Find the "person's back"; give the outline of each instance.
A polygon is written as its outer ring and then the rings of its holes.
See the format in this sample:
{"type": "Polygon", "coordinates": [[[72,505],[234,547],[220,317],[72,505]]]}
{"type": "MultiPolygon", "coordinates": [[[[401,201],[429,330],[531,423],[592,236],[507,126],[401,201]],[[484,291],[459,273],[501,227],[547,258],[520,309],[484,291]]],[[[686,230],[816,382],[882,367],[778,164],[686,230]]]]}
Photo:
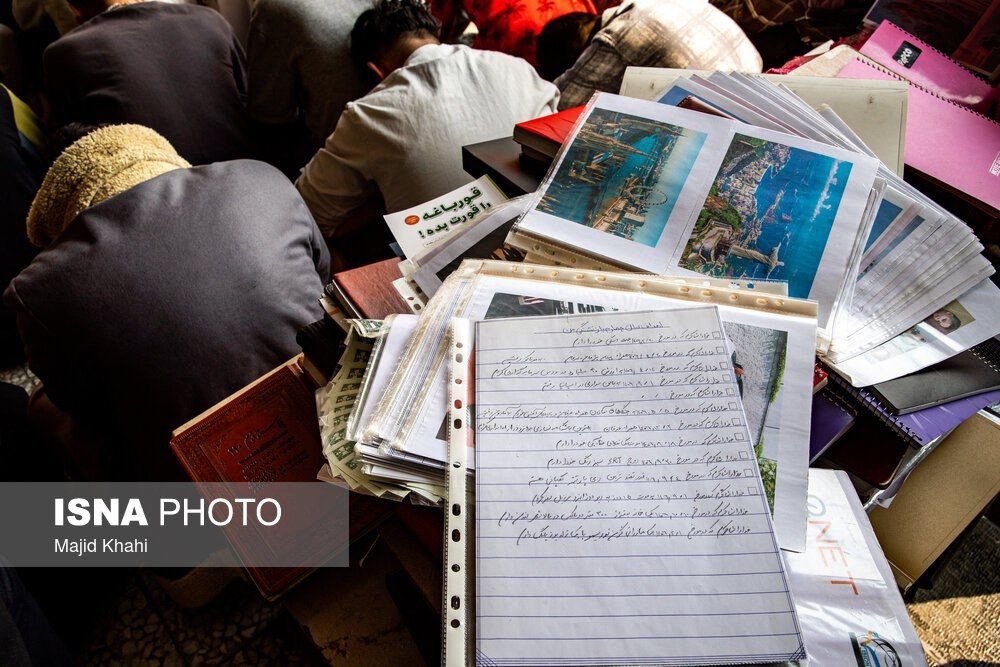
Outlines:
{"type": "Polygon", "coordinates": [[[509,135],[516,123],[551,113],[559,96],[554,86],[542,80],[526,61],[503,54],[437,43],[437,23],[417,0],[382,1],[360,17],[351,41],[356,60],[377,72],[382,82],[366,96],[349,105],[332,136],[304,169],[297,185],[323,232],[329,236],[353,210],[381,194],[387,211],[394,212],[422,202],[467,183],[471,177],[462,169],[461,146],[509,135]]]}
{"type": "MultiPolygon", "coordinates": [[[[39,151],[20,130],[14,104],[15,99],[4,86],[0,84],[0,181],[3,185],[0,189],[0,287],[4,286],[28,264],[38,251],[28,241],[25,225],[25,219],[40,182],[43,170],[42,161],[39,151]]],[[[22,362],[23,349],[13,315],[4,309],[0,309],[0,365],[7,366],[22,362]]],[[[21,106],[22,114],[30,114],[26,107],[21,106]]]]}
{"type": "MultiPolygon", "coordinates": [[[[605,11],[593,31],[585,24],[580,26],[593,35],[575,63],[554,80],[561,92],[560,109],[586,104],[595,91],[618,92],[627,66],[661,67],[751,72],[761,72],[762,59],[749,39],[735,22],[705,0],[633,0],[618,7],[605,11]]],[[[544,63],[547,51],[558,57],[558,52],[565,47],[563,39],[550,32],[550,27],[564,21],[571,22],[580,15],[571,15],[553,21],[543,30],[539,40],[539,60],[544,63]]]]}
{"type": "Polygon", "coordinates": [[[17,312],[24,331],[30,366],[41,379],[52,402],[81,422],[96,428],[122,447],[118,455],[123,474],[143,478],[173,478],[180,472],[168,448],[170,431],[296,354],[296,329],[323,316],[317,301],[329,271],[329,255],[314,222],[291,184],[276,169],[259,162],[243,160],[191,168],[162,169],[164,152],[146,152],[141,182],[115,194],[136,162],[136,141],[123,151],[108,149],[107,132],[122,132],[120,126],[94,131],[63,154],[80,161],[80,143],[92,152],[117,155],[91,169],[98,177],[74,186],[71,166],[56,160],[33,207],[28,230],[36,242],[52,241],[10,285],[3,301],[17,312]],[[59,223],[83,203],[109,194],[113,196],[85,209],[60,232],[59,223]],[[101,145],[85,141],[105,132],[101,145]]]}
{"type": "Polygon", "coordinates": [[[350,32],[358,16],[373,4],[371,0],[342,0],[335,4],[325,0],[255,0],[247,45],[248,110],[254,119],[267,124],[286,124],[295,120],[301,111],[315,151],[333,130],[340,115],[348,102],[362,96],[368,89],[353,65],[350,54],[350,32]]]}
{"type": "Polygon", "coordinates": [[[242,51],[227,22],[216,12],[205,7],[154,2],[142,2],[110,7],[49,46],[44,55],[44,85],[54,127],[71,122],[94,124],[134,123],[150,127],[168,139],[183,157],[195,165],[253,156],[249,125],[244,106],[245,87],[242,51]]]}

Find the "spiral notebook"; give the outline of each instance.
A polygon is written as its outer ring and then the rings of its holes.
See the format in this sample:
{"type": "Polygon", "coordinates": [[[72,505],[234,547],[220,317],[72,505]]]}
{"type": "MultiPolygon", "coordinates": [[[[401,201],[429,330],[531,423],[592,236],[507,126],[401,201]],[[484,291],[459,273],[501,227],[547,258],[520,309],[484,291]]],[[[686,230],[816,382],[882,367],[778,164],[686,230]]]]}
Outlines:
{"type": "Polygon", "coordinates": [[[845,379],[828,368],[829,376],[828,389],[874,416],[911,447],[920,448],[947,434],[978,411],[1000,399],[1000,389],[983,393],[901,415],[894,414],[878,397],[867,389],[854,387],[845,379]]]}
{"type": "MultiPolygon", "coordinates": [[[[977,203],[985,204],[995,210],[1000,207],[1000,123],[914,84],[909,89],[905,157],[906,164],[943,184],[956,194],[977,203]]],[[[846,65],[837,76],[841,78],[890,80],[903,78],[897,74],[865,60],[855,59],[846,65]]]]}
{"type": "Polygon", "coordinates": [[[925,369],[896,379],[876,384],[871,387],[872,392],[895,414],[903,415],[978,394],[1000,389],[1000,342],[990,339],[985,342],[957,355],[925,369]]]}

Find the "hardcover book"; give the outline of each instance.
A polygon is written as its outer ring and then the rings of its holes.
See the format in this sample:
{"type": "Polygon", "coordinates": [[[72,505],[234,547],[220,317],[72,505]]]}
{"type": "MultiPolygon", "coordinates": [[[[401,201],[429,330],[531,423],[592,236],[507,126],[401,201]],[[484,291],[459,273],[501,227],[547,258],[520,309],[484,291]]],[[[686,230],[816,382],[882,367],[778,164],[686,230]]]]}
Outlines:
{"type": "MultiPolygon", "coordinates": [[[[295,359],[279,367],[174,431],[170,446],[194,482],[252,484],[263,482],[315,482],[317,470],[324,464],[314,394],[317,383],[295,359]]],[[[264,596],[272,600],[309,574],[313,568],[270,568],[246,567],[247,574],[264,596]]],[[[234,550],[242,557],[247,546],[227,532],[234,550]]]]}

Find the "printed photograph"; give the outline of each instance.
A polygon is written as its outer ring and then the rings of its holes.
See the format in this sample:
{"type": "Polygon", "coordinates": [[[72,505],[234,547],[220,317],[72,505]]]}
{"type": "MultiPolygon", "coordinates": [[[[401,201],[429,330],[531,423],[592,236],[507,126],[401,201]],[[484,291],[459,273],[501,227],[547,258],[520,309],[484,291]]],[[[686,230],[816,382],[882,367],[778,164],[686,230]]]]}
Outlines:
{"type": "Polygon", "coordinates": [[[777,471],[777,430],[780,420],[776,414],[777,410],[776,401],[784,373],[787,332],[767,328],[730,322],[725,322],[723,327],[732,350],[732,360],[739,391],[767,497],[772,510],[777,471]],[[769,431],[774,437],[767,438],[769,431]]]}
{"type": "Polygon", "coordinates": [[[868,359],[872,362],[881,362],[907,353],[927,343],[928,337],[933,338],[932,329],[946,336],[950,335],[962,327],[975,321],[974,317],[959,301],[955,300],[936,311],[915,326],[867,352],[863,355],[862,359],[868,359]]]}
{"type": "Polygon", "coordinates": [[[543,298],[502,293],[497,293],[493,296],[483,320],[515,317],[542,316],[604,312],[607,308],[599,306],[569,302],[543,298]]]}
{"type": "Polygon", "coordinates": [[[605,109],[595,109],[584,123],[561,163],[536,210],[654,248],[664,229],[683,186],[707,137],[705,133],[605,109]]]}
{"type": "Polygon", "coordinates": [[[946,306],[936,311],[923,321],[928,325],[944,335],[949,335],[953,333],[963,326],[970,324],[975,320],[971,313],[956,300],[951,302],[946,306]]]}
{"type": "Polygon", "coordinates": [[[879,206],[871,231],[866,241],[865,250],[866,252],[886,230],[890,225],[902,212],[902,208],[884,198],[879,206]]]}
{"type": "Polygon", "coordinates": [[[787,280],[790,297],[807,297],[811,289],[850,175],[852,164],[816,153],[737,134],[729,148],[681,257],[680,266],[717,277],[787,280]]]}

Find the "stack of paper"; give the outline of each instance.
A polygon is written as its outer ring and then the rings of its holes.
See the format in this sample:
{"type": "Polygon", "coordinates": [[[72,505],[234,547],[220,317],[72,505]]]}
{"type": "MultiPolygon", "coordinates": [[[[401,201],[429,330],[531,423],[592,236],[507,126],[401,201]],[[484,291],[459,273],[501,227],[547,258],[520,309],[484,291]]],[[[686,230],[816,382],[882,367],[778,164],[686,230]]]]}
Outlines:
{"type": "Polygon", "coordinates": [[[354,433],[351,428],[360,415],[371,408],[384,387],[384,373],[378,374],[379,360],[386,349],[393,350],[399,346],[400,337],[405,342],[416,318],[412,316],[392,316],[385,321],[369,320],[348,320],[350,327],[344,352],[340,359],[338,372],[326,386],[317,391],[318,412],[323,453],[328,462],[319,473],[318,478],[323,481],[345,485],[350,490],[378,497],[399,500],[409,497],[416,502],[440,503],[445,494],[444,489],[437,485],[413,483],[398,479],[388,480],[379,478],[364,471],[356,459],[354,433]]]}
{"type": "MultiPolygon", "coordinates": [[[[819,301],[819,351],[837,368],[902,334],[957,299],[985,298],[996,313],[1000,298],[985,280],[994,271],[969,227],[903,181],[885,165],[829,107],[814,108],[773,80],[749,75],[716,73],[706,76],[674,77],[656,103],[603,94],[594,97],[508,241],[534,256],[549,256],[559,263],[579,266],[614,265],[629,270],[787,281],[789,295],[819,301]],[[671,106],[692,98],[728,117],[720,117],[671,106]]],[[[882,368],[878,380],[901,376],[962,350],[953,342],[882,368]]],[[[969,340],[972,345],[1000,331],[992,315],[969,340]]]]}
{"type": "MultiPolygon", "coordinates": [[[[730,355],[736,367],[757,455],[773,505],[779,540],[786,548],[802,548],[805,539],[804,500],[810,424],[810,406],[816,324],[816,304],[762,291],[729,287],[728,281],[557,269],[549,267],[491,261],[468,261],[447,279],[422,313],[412,334],[401,350],[377,406],[358,420],[356,453],[364,471],[379,478],[442,485],[447,454],[447,329],[452,316],[480,320],[538,315],[681,308],[694,303],[718,303],[725,324],[730,355]]],[[[388,358],[384,352],[381,368],[388,358]]]]}

